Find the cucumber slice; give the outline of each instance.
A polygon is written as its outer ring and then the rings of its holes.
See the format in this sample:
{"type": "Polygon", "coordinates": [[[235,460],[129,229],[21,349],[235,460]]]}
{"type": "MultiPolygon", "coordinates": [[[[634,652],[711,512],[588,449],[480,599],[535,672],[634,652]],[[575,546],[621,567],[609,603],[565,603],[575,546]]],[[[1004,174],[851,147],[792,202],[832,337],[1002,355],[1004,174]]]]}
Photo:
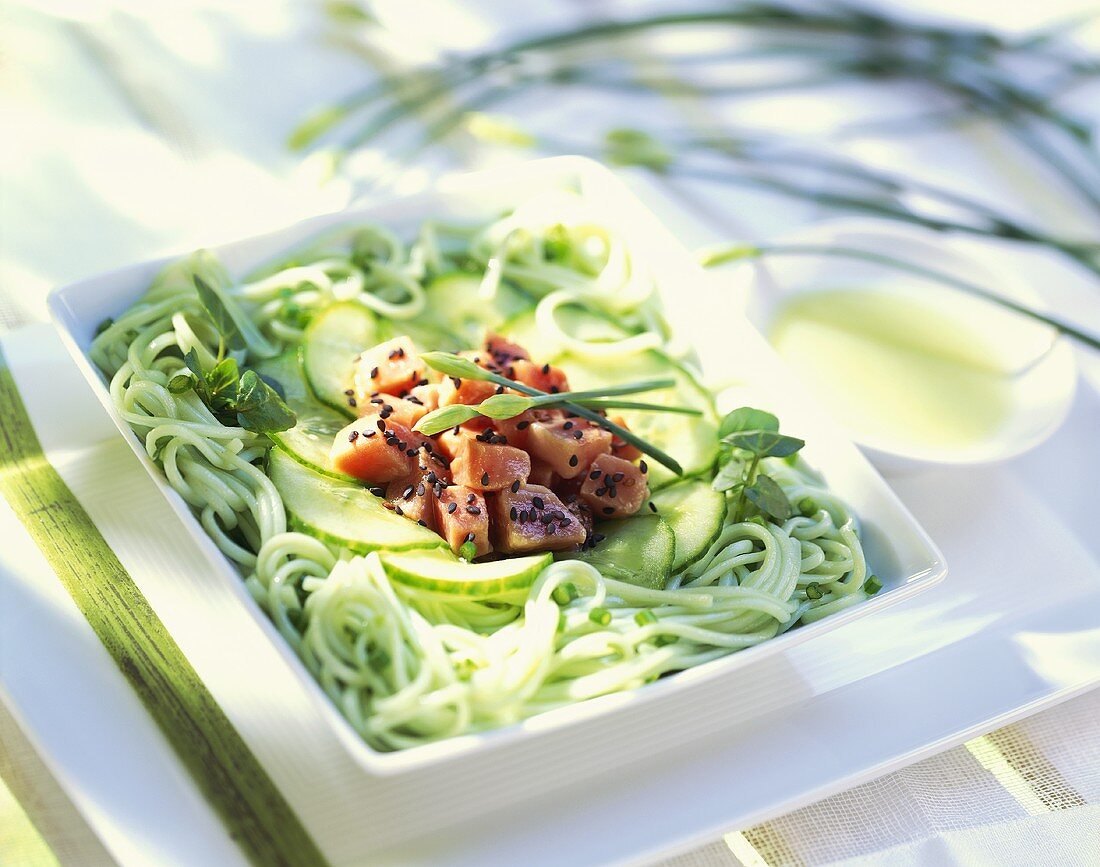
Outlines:
{"type": "Polygon", "coordinates": [[[553,561],[550,553],[479,563],[467,563],[446,552],[387,552],[379,556],[389,578],[404,585],[424,590],[481,598],[528,590],[542,570],[553,561]]]}
{"type": "Polygon", "coordinates": [[[456,335],[464,344],[464,348],[479,345],[486,330],[496,330],[506,321],[532,307],[533,301],[527,296],[502,280],[492,300],[485,300],[479,296],[482,276],[463,272],[454,272],[437,277],[426,287],[427,303],[425,318],[442,329],[456,335]]]}
{"type": "MultiPolygon", "coordinates": [[[[564,305],[556,310],[556,320],[563,331],[575,338],[590,341],[612,341],[631,336],[631,333],[607,317],[588,309],[574,305],[564,305]]],[[[500,332],[528,350],[532,359],[541,362],[550,361],[562,354],[563,348],[558,341],[538,328],[534,310],[529,310],[509,320],[500,327],[500,332]]]]}
{"type": "Polygon", "coordinates": [[[378,549],[397,550],[444,547],[445,541],[433,532],[384,508],[381,500],[361,485],[336,479],[313,471],[279,448],[274,448],[268,454],[267,473],[284,501],[289,526],[329,543],[359,553],[368,553],[378,549]]]}
{"type": "Polygon", "coordinates": [[[675,556],[676,540],[671,527],[657,515],[648,514],[597,524],[595,529],[606,537],[592,549],[558,555],[563,558],[585,560],[607,577],[652,589],[663,589],[670,577],[675,556]]]}
{"type": "MultiPolygon", "coordinates": [[[[618,359],[587,359],[567,354],[553,361],[568,374],[570,387],[575,390],[590,389],[654,378],[673,378],[676,384],[670,388],[633,395],[630,399],[651,403],[686,406],[700,409],[704,414],[699,417],[665,413],[626,411],[608,413],[622,416],[628,427],[642,438],[674,457],[682,466],[685,478],[702,474],[712,469],[718,453],[717,418],[711,393],[700,384],[692,372],[660,351],[654,350],[618,359]]],[[[650,488],[656,490],[678,480],[676,474],[650,460],[650,488]]]]}
{"type": "Polygon", "coordinates": [[[345,390],[351,386],[356,356],[379,342],[378,323],[373,313],[362,305],[352,302],[339,302],[324,309],[315,317],[306,330],[302,345],[302,362],[305,378],[318,401],[352,418],[354,414],[348,405],[345,390]]]}
{"type": "Polygon", "coordinates": [[[707,481],[689,480],[666,487],[651,496],[651,502],[657,507],[659,515],[667,522],[675,537],[675,555],[671,569],[674,574],[692,563],[704,554],[721,532],[726,513],[726,495],[716,491],[707,481]]]}
{"type": "Polygon", "coordinates": [[[289,430],[269,434],[275,445],[299,462],[317,472],[347,481],[354,481],[351,477],[331,469],[329,462],[329,454],[335,436],[349,422],[345,415],[317,402],[312,396],[302,373],[298,350],[294,349],[255,365],[255,369],[264,379],[275,386],[298,419],[295,427],[289,430]]]}

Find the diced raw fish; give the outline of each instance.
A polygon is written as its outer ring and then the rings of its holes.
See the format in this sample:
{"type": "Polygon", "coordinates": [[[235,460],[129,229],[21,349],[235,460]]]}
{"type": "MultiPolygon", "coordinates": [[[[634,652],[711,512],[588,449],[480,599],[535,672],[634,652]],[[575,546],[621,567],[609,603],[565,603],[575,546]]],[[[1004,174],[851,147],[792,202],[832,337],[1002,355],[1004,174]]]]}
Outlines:
{"type": "Polygon", "coordinates": [[[544,486],[528,485],[513,492],[509,488],[494,495],[491,504],[494,543],[497,549],[506,553],[526,553],[550,550],[566,550],[580,545],[586,540],[586,531],[580,520],[566,508],[557,495],[544,486]]]}
{"type": "Polygon", "coordinates": [[[460,438],[459,450],[451,463],[451,470],[454,481],[458,484],[484,491],[496,491],[526,482],[531,471],[531,461],[528,453],[508,445],[491,444],[478,437],[460,438]]]}
{"type": "Polygon", "coordinates": [[[384,393],[402,397],[421,383],[427,368],[418,355],[415,346],[408,336],[400,336],[384,342],[362,353],[355,373],[355,383],[358,403],[366,403],[375,392],[384,393]]]}
{"type": "Polygon", "coordinates": [[[489,510],[484,496],[479,492],[461,485],[453,485],[443,489],[439,497],[434,499],[436,511],[437,531],[457,554],[466,541],[474,542],[477,558],[494,550],[489,539],[489,510]]]}
{"type": "Polygon", "coordinates": [[[596,458],[586,476],[579,495],[591,508],[597,519],[621,518],[635,514],[650,494],[645,476],[639,467],[630,462],[606,453],[596,458]]]}
{"type": "Polygon", "coordinates": [[[609,432],[580,419],[565,419],[547,423],[537,422],[529,427],[527,447],[532,456],[544,461],[562,478],[570,479],[585,471],[595,458],[610,451],[612,438],[609,432]]]}
{"type": "Polygon", "coordinates": [[[330,462],[333,469],[367,482],[386,483],[406,475],[413,466],[413,461],[407,453],[408,443],[414,435],[402,426],[396,425],[389,426],[383,431],[378,428],[379,416],[370,415],[350,423],[335,436],[330,452],[330,462]]]}

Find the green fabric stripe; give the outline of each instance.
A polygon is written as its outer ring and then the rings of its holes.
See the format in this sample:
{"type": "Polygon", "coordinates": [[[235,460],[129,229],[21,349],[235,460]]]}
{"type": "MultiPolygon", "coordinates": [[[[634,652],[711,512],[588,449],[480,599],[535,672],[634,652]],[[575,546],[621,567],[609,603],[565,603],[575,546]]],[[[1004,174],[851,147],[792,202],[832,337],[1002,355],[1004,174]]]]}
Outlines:
{"type": "Polygon", "coordinates": [[[260,865],[324,865],[324,858],[266,772],[233,726],[65,483],[46,459],[0,349],[0,494],[6,499],[178,755],[249,860],[260,865]]]}

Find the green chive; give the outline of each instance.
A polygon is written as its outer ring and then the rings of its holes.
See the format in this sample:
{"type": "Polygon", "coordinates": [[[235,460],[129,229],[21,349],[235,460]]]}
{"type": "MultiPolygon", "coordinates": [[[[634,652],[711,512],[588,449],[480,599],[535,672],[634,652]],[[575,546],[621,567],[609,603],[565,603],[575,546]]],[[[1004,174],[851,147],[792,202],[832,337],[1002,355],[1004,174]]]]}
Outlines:
{"type": "Polygon", "coordinates": [[[656,623],[658,618],[656,616],[651,610],[646,609],[637,612],[634,616],[635,622],[640,626],[644,626],[656,623]]]}
{"type": "Polygon", "coordinates": [[[612,618],[611,612],[606,609],[601,607],[597,607],[592,609],[589,613],[589,618],[592,622],[602,626],[606,626],[610,625],[612,618]]]}
{"type": "Polygon", "coordinates": [[[579,597],[579,593],[575,584],[571,582],[566,582],[555,588],[552,593],[552,599],[560,606],[568,605],[572,601],[579,597]]]}
{"type": "Polygon", "coordinates": [[[863,587],[865,593],[872,596],[878,593],[884,586],[882,582],[877,576],[872,574],[873,575],[868,576],[863,587]]]}
{"type": "Polygon", "coordinates": [[[815,600],[820,600],[824,594],[820,584],[816,582],[810,582],[806,588],[806,595],[808,599],[815,600]]]}
{"type": "Polygon", "coordinates": [[[679,640],[679,636],[675,635],[660,635],[656,637],[654,642],[657,647],[662,647],[666,645],[677,643],[679,640]]]}
{"type": "Polygon", "coordinates": [[[473,560],[477,553],[476,544],[472,541],[467,541],[462,544],[459,549],[459,556],[468,561],[473,560]]]}

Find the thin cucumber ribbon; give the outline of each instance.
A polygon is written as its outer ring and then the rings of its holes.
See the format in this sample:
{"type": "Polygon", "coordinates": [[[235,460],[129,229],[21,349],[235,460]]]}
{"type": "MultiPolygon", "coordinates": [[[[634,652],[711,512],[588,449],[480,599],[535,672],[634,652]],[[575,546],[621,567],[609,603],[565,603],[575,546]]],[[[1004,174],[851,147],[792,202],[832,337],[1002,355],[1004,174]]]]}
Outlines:
{"type": "Polygon", "coordinates": [[[80,504],[46,458],[0,348],[0,495],[6,500],[153,718],[246,857],[256,865],[326,864],[326,860],[292,809],[195,671],[80,504]]]}

